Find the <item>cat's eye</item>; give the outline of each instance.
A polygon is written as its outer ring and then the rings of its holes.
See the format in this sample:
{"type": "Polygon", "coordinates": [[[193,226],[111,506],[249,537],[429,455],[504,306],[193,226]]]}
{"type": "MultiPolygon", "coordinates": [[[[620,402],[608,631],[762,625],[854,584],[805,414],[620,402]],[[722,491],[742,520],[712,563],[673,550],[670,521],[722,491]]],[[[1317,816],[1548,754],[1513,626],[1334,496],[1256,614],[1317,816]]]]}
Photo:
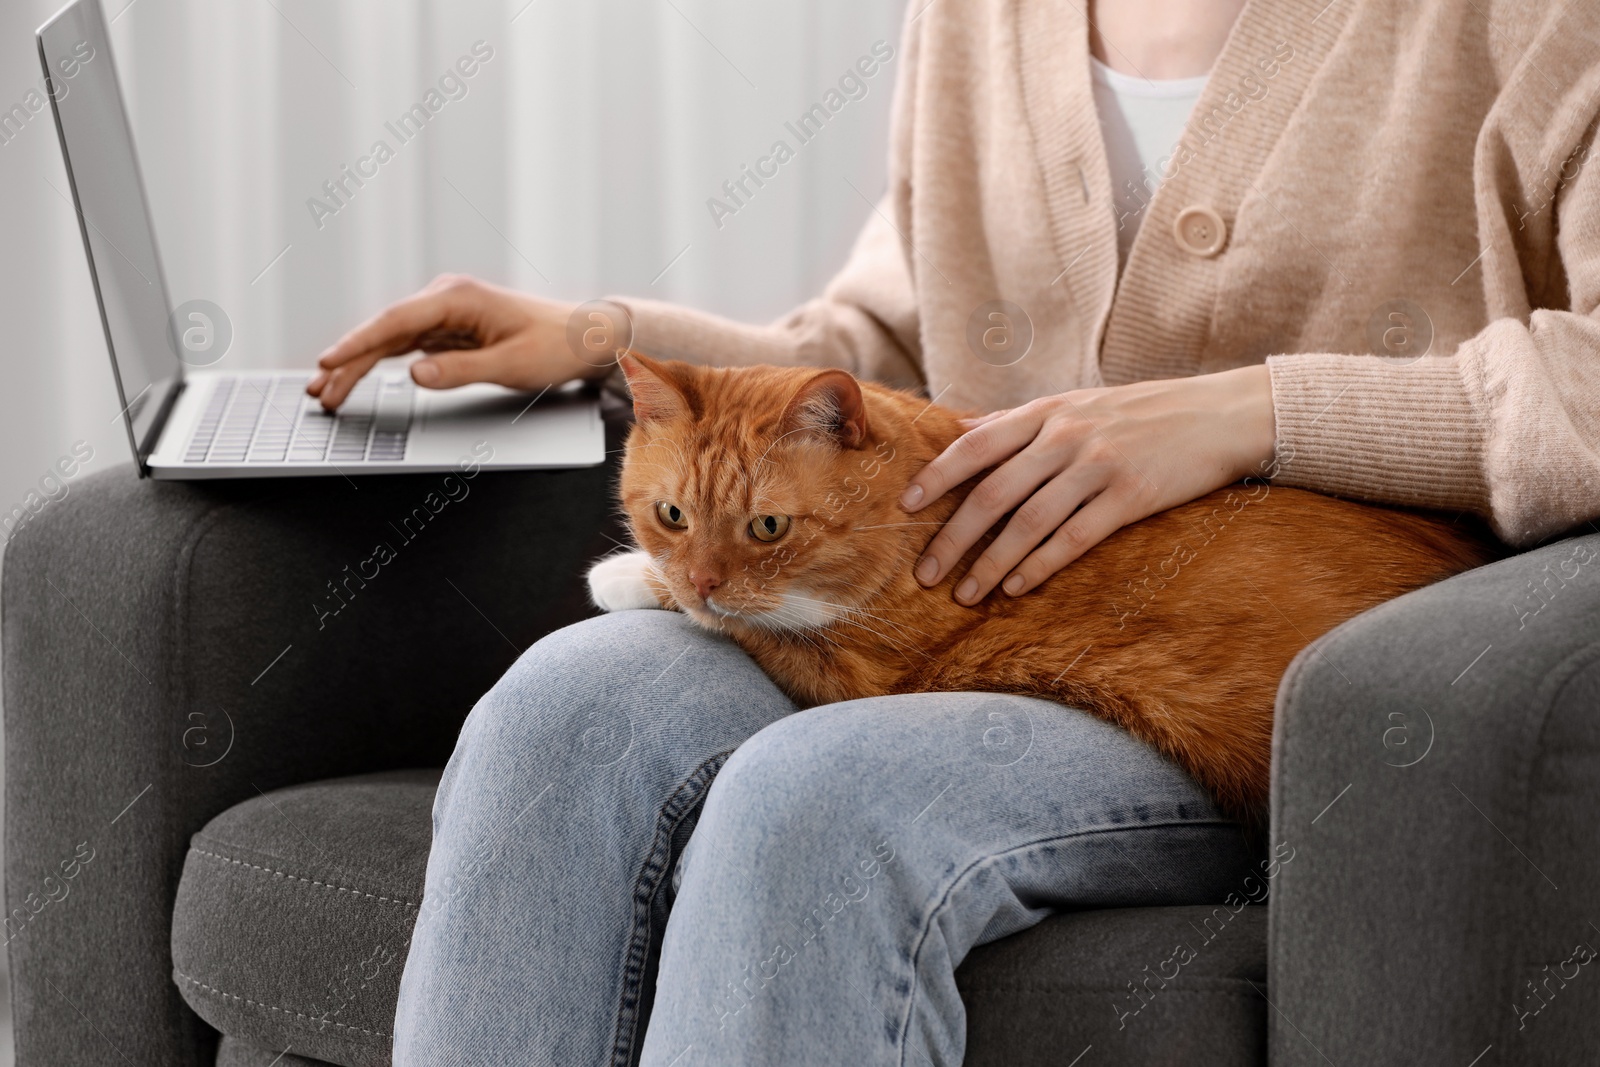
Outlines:
{"type": "Polygon", "coordinates": [[[773,542],[783,537],[790,527],[790,520],[789,516],[762,515],[753,519],[749,527],[752,536],[763,542],[773,542]]]}
{"type": "Polygon", "coordinates": [[[677,530],[686,530],[688,525],[687,517],[683,511],[677,506],[667,502],[658,502],[656,506],[656,512],[661,523],[670,529],[677,530]]]}

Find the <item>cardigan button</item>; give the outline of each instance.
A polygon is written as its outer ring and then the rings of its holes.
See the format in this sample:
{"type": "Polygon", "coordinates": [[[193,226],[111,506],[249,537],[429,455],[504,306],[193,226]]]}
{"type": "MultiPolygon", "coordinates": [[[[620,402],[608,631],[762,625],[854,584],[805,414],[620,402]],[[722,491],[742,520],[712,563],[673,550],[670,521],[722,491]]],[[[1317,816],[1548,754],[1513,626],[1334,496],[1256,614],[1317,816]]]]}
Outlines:
{"type": "Polygon", "coordinates": [[[1173,224],[1173,233],[1178,246],[1188,253],[1200,257],[1214,256],[1222,249],[1226,241],[1227,231],[1224,221],[1216,211],[1208,206],[1196,205],[1184,209],[1176,217],[1173,224]]]}

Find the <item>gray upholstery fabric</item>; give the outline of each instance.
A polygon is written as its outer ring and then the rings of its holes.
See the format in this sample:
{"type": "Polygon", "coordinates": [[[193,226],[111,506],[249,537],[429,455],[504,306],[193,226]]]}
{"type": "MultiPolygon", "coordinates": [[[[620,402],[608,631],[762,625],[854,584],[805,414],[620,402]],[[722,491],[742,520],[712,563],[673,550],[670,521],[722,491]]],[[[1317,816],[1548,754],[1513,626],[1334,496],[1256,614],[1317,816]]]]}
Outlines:
{"type": "Polygon", "coordinates": [[[326,1067],[326,1061],[302,1057],[295,1052],[292,1047],[287,1050],[266,1048],[233,1038],[223,1037],[219,1045],[214,1067],[326,1067]]]}
{"type": "Polygon", "coordinates": [[[420,902],[431,835],[430,811],[439,776],[438,770],[391,772],[294,786],[247,800],[215,818],[192,839],[171,922],[173,975],[190,1006],[219,1032],[266,1047],[293,1047],[301,1054],[355,1067],[387,1067],[399,981],[420,902]]]}
{"type": "Polygon", "coordinates": [[[1600,837],[1600,535],[1591,534],[1516,557],[1399,599],[1348,623],[1295,661],[1280,690],[1274,769],[1273,838],[1298,850],[1274,883],[1270,957],[1272,1062],[1277,1065],[1449,1063],[1495,1065],[1593,1064],[1600,1058],[1600,961],[1600,837]]]}
{"type": "MultiPolygon", "coordinates": [[[[423,883],[437,771],[402,771],[293,786],[245,801],[212,820],[192,841],[173,917],[173,966],[186,1000],[204,1019],[231,1039],[229,1057],[283,1051],[351,1067],[387,1067],[400,974],[423,883]]],[[[1266,1005],[1255,988],[1265,989],[1265,907],[1113,909],[1052,917],[1037,927],[974,951],[957,975],[969,1010],[970,1067],[1019,1067],[1061,1063],[1061,1051],[1095,1045],[1106,1063],[1240,1066],[1264,1062],[1266,1005]],[[1171,961],[1179,944],[1193,953],[1181,966],[1171,961]]]]}
{"type": "Polygon", "coordinates": [[[973,950],[957,975],[968,1013],[967,1067],[1064,1067],[1092,1048],[1081,1063],[1158,1067],[1249,1067],[1266,1064],[1266,907],[1244,906],[1235,914],[1227,907],[1168,907],[1088,911],[1052,917],[1031,930],[973,950]]]}
{"type": "Polygon", "coordinates": [[[478,474],[465,497],[445,503],[442,475],[175,483],[142,481],[124,466],[87,479],[39,515],[7,548],[3,580],[4,695],[6,738],[6,902],[15,919],[9,941],[18,1062],[33,1067],[110,1062],[186,1067],[214,1061],[216,1034],[187,1007],[172,980],[169,920],[190,837],[219,812],[287,784],[394,768],[443,765],[466,711],[525,647],[545,632],[585,616],[582,565],[611,546],[610,469],[478,474]],[[333,583],[369,558],[380,539],[396,554],[336,615],[325,616],[333,583]],[[412,516],[411,540],[395,530],[412,516]]]}

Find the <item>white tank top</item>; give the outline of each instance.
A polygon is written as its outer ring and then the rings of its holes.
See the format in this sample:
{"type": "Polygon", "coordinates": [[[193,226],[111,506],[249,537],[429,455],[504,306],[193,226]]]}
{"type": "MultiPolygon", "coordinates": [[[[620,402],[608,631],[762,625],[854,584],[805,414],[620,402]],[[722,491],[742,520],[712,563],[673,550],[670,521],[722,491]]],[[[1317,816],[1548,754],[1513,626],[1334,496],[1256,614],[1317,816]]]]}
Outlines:
{"type": "Polygon", "coordinates": [[[1162,166],[1179,140],[1194,105],[1209,78],[1205,75],[1184,79],[1152,80],[1120,73],[1091,56],[1094,99],[1105,145],[1113,189],[1113,203],[1119,221],[1118,234],[1119,272],[1124,265],[1147,204],[1162,179],[1162,166]]]}

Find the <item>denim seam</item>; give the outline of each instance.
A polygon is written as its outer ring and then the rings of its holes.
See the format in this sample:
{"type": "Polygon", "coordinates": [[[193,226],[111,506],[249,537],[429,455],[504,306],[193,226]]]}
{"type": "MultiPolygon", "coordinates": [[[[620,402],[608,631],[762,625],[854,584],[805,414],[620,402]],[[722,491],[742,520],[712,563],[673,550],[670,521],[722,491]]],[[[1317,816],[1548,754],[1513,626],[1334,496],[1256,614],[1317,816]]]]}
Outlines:
{"type": "Polygon", "coordinates": [[[1015,853],[1074,839],[1112,833],[1179,828],[1184,829],[1213,826],[1224,827],[1234,824],[1224,819],[1202,819],[1091,828],[1033,840],[974,860],[951,879],[934,908],[925,917],[911,957],[911,985],[905,996],[905,1005],[899,1027],[901,1052],[898,1061],[899,1067],[905,1067],[911,1017],[919,987],[920,955],[934,922],[949,905],[953,892],[974,870],[991,864],[1015,853]]]}
{"type": "Polygon", "coordinates": [[[655,837],[633,887],[634,918],[633,931],[624,953],[622,994],[613,1041],[612,1067],[629,1067],[640,1014],[639,1007],[645,964],[651,942],[650,913],[652,903],[662,884],[661,880],[670,867],[671,842],[677,828],[698,803],[721,767],[734,750],[730,749],[708,756],[667,798],[657,818],[655,837]]]}

